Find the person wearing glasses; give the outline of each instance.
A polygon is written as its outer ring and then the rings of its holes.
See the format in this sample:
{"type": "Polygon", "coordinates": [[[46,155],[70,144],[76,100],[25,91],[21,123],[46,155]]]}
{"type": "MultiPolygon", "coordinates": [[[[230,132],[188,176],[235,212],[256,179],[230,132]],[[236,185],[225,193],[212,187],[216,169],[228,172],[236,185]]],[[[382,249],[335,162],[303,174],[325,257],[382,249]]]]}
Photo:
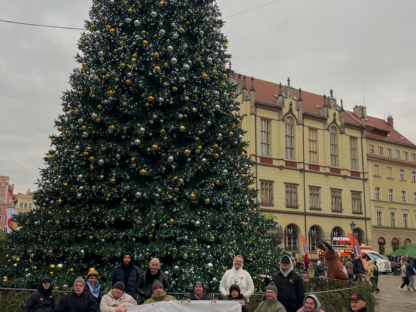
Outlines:
{"type": "Polygon", "coordinates": [[[240,289],[240,293],[248,300],[253,295],[254,291],[254,286],[252,278],[248,272],[243,269],[243,263],[244,261],[242,255],[238,255],[234,257],[233,268],[226,271],[222,278],[220,286],[220,291],[225,299],[229,294],[229,290],[232,285],[238,285],[240,289]]]}

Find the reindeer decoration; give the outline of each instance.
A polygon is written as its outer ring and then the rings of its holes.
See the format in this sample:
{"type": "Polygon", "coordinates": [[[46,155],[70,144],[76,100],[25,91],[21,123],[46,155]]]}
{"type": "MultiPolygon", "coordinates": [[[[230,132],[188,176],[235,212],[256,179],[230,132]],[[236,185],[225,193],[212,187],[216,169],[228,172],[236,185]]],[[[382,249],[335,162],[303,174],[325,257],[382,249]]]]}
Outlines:
{"type": "Polygon", "coordinates": [[[348,280],[347,272],[345,268],[340,260],[339,255],[337,251],[333,249],[331,245],[324,241],[320,241],[315,245],[324,252],[325,263],[327,267],[327,277],[333,279],[337,279],[348,280]]]}

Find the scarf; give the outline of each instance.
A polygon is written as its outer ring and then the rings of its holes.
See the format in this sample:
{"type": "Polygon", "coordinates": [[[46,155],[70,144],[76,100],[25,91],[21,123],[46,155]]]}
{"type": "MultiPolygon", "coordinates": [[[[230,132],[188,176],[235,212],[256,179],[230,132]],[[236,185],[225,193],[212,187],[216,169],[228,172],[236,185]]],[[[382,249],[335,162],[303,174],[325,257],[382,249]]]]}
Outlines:
{"type": "Polygon", "coordinates": [[[99,297],[100,291],[100,285],[98,281],[97,282],[93,287],[89,282],[86,282],[89,287],[90,290],[93,295],[97,298],[99,297]]]}

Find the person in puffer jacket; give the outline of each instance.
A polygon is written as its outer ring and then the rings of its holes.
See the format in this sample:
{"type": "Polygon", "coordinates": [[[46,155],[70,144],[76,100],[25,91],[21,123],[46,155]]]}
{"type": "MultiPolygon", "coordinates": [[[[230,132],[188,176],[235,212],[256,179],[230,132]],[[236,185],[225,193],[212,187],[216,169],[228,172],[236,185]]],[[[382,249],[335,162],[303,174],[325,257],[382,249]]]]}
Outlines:
{"type": "Polygon", "coordinates": [[[153,288],[153,293],[151,297],[144,302],[144,304],[149,304],[157,302],[164,301],[176,300],[176,298],[172,296],[166,294],[162,281],[156,280],[153,282],[152,290],[153,288]]]}
{"type": "Polygon", "coordinates": [[[306,296],[304,302],[304,306],[297,311],[298,312],[326,312],[321,309],[321,306],[320,302],[316,296],[312,294],[306,296]]]}
{"type": "Polygon", "coordinates": [[[104,295],[100,303],[100,312],[127,312],[127,307],[137,306],[136,300],[131,296],[125,293],[125,287],[124,283],[119,281],[114,284],[112,290],[108,294],[104,295]]]}
{"type": "Polygon", "coordinates": [[[45,275],[46,276],[41,277],[37,286],[38,292],[32,293],[27,302],[22,312],[54,312],[56,307],[55,300],[52,294],[51,280],[49,276],[45,275]]]}
{"type": "Polygon", "coordinates": [[[240,289],[238,285],[231,285],[230,288],[230,294],[225,298],[228,300],[239,301],[242,307],[242,312],[250,312],[249,305],[249,304],[246,298],[240,293],[240,289]]]}
{"type": "Polygon", "coordinates": [[[375,273],[376,272],[378,271],[375,265],[373,260],[369,260],[371,261],[368,261],[368,269],[367,274],[370,278],[370,281],[372,285],[373,291],[378,293],[380,291],[377,286],[376,279],[377,277],[375,273]]]}

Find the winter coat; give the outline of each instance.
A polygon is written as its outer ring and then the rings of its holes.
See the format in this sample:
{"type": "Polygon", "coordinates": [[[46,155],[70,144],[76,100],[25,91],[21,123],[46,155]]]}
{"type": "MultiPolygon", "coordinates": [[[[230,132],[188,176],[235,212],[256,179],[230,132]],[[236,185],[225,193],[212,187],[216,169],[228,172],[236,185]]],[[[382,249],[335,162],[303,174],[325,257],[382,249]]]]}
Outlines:
{"type": "Polygon", "coordinates": [[[304,258],[304,260],[305,266],[309,266],[310,260],[309,262],[309,257],[305,255],[304,258]]]}
{"type": "Polygon", "coordinates": [[[306,299],[308,298],[312,298],[315,302],[315,306],[316,306],[315,310],[312,311],[315,312],[326,312],[321,309],[321,305],[319,300],[315,295],[311,294],[312,295],[307,295],[304,300],[304,306],[297,311],[298,312],[307,312],[306,308],[305,307],[306,299]]]}
{"type": "Polygon", "coordinates": [[[293,265],[290,258],[289,259],[290,265],[288,271],[287,269],[285,273],[280,266],[280,273],[277,274],[271,279],[267,277],[265,280],[266,286],[272,281],[274,282],[277,288],[278,292],[278,296],[279,300],[288,312],[295,312],[303,306],[304,294],[303,282],[302,278],[293,272],[293,265]]]}
{"type": "Polygon", "coordinates": [[[124,307],[130,307],[135,306],[138,304],[137,303],[133,297],[125,293],[123,293],[121,297],[118,299],[114,298],[112,290],[108,293],[109,294],[104,295],[101,301],[100,308],[100,312],[115,312],[117,307],[119,306],[124,307]]]}
{"type": "Polygon", "coordinates": [[[50,280],[49,276],[45,275],[40,279],[37,287],[38,291],[31,294],[22,312],[54,312],[56,307],[55,300],[52,294],[52,286],[50,286],[48,290],[45,290],[43,286],[42,287],[42,282],[46,280],[50,280]]]}
{"type": "Polygon", "coordinates": [[[239,296],[234,298],[230,295],[229,294],[226,298],[226,300],[231,300],[241,302],[239,301],[244,301],[245,303],[244,307],[242,307],[242,312],[250,312],[249,304],[246,298],[241,294],[239,296]]]}
{"type": "Polygon", "coordinates": [[[351,260],[347,260],[346,264],[345,265],[346,271],[347,269],[348,274],[354,274],[354,265],[351,260]]]}
{"type": "Polygon", "coordinates": [[[197,298],[194,291],[192,291],[188,298],[191,300],[213,300],[212,296],[209,293],[204,290],[203,294],[202,294],[201,298],[197,298]]]}
{"type": "Polygon", "coordinates": [[[354,274],[358,274],[363,273],[365,272],[363,264],[361,260],[362,259],[355,259],[353,263],[354,265],[354,274]]]}
{"type": "Polygon", "coordinates": [[[238,285],[240,289],[240,293],[244,295],[247,298],[251,297],[254,292],[254,285],[250,274],[241,267],[239,270],[235,270],[234,265],[232,269],[226,271],[222,278],[220,286],[220,291],[224,298],[228,296],[229,292],[230,286],[234,284],[238,285]]]}
{"type": "Polygon", "coordinates": [[[148,304],[157,302],[164,301],[168,298],[170,298],[172,300],[176,300],[176,298],[172,296],[166,294],[166,292],[165,292],[160,295],[156,295],[154,294],[148,299],[144,302],[144,304],[148,304]]]}
{"type": "Polygon", "coordinates": [[[87,292],[91,293],[96,299],[98,307],[99,305],[100,307],[101,300],[103,296],[101,290],[101,288],[98,296],[99,297],[96,297],[93,295],[89,286],[87,283],[87,279],[85,279],[85,284],[84,291],[87,292]]]}
{"type": "Polygon", "coordinates": [[[412,263],[407,263],[406,266],[406,275],[407,277],[415,275],[415,273],[413,269],[414,269],[412,263]]]}
{"type": "Polygon", "coordinates": [[[402,278],[403,277],[407,277],[406,272],[406,264],[403,264],[401,267],[402,278]]]}
{"type": "Polygon", "coordinates": [[[74,291],[72,291],[64,296],[60,301],[57,308],[56,308],[55,312],[99,312],[99,308],[95,297],[90,293],[83,291],[79,297],[74,291]]]}
{"type": "Polygon", "coordinates": [[[283,305],[276,299],[273,299],[275,300],[269,301],[267,300],[260,303],[255,311],[256,312],[285,312],[287,311],[283,305]]]}
{"type": "Polygon", "coordinates": [[[323,276],[325,275],[324,268],[323,266],[319,266],[318,263],[315,267],[315,270],[314,277],[318,277],[323,276]]]}
{"type": "MultiPolygon", "coordinates": [[[[364,307],[359,310],[357,311],[360,312],[371,312],[366,308],[368,307],[364,307]]],[[[351,308],[348,312],[353,312],[351,308]]]]}
{"type": "Polygon", "coordinates": [[[170,287],[169,283],[165,274],[159,270],[154,274],[151,273],[150,269],[149,269],[142,273],[141,272],[137,285],[137,290],[140,296],[140,301],[144,301],[148,299],[152,296],[152,289],[153,281],[157,279],[158,280],[163,284],[165,292],[169,292],[170,287]]]}
{"type": "Polygon", "coordinates": [[[370,277],[376,278],[377,276],[375,274],[375,270],[377,270],[376,266],[375,265],[373,260],[369,260],[371,261],[368,261],[368,268],[367,275],[370,277]]]}
{"type": "Polygon", "coordinates": [[[129,263],[128,267],[125,267],[123,262],[116,267],[112,275],[112,285],[119,281],[123,282],[125,285],[125,292],[134,298],[136,297],[137,290],[136,287],[140,277],[140,271],[138,267],[133,264],[134,259],[131,253],[127,252],[123,254],[123,258],[125,254],[130,255],[131,259],[130,263],[129,263]]]}

